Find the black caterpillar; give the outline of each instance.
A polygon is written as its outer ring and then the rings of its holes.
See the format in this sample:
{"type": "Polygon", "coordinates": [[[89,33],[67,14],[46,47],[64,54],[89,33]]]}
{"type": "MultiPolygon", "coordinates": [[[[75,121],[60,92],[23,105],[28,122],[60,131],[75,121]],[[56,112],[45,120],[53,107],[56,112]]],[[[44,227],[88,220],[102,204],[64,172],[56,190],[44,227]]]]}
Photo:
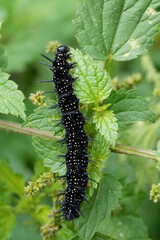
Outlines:
{"type": "Polygon", "coordinates": [[[51,107],[51,108],[59,106],[62,114],[62,120],[61,122],[64,126],[66,131],[65,138],[60,141],[66,141],[67,148],[67,152],[64,156],[67,170],[65,176],[59,176],[62,177],[66,177],[67,187],[65,191],[58,195],[64,194],[65,196],[64,202],[62,203],[62,207],[57,213],[61,212],[64,213],[60,216],[64,216],[67,221],[77,219],[80,215],[84,216],[83,215],[80,209],[80,205],[83,200],[87,200],[85,196],[85,191],[89,178],[86,170],[89,162],[87,151],[88,141],[89,139],[83,128],[86,119],[78,109],[79,104],[79,100],[74,93],[72,83],[78,78],[73,78],[69,72],[70,69],[74,68],[76,64],[67,62],[67,59],[70,59],[71,54],[67,46],[63,45],[58,48],[55,54],[55,60],[52,60],[47,57],[43,55],[42,56],[49,60],[53,65],[46,64],[44,65],[50,66],[53,73],[53,78],[52,80],[55,86],[55,91],[58,96],[58,104],[51,107]]]}

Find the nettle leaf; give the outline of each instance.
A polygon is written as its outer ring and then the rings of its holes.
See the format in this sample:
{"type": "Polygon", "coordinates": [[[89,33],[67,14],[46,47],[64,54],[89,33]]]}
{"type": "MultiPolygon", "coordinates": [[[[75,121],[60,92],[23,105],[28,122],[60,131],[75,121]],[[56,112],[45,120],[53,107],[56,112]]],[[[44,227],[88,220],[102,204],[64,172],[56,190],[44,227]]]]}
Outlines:
{"type": "Polygon", "coordinates": [[[91,163],[91,165],[90,163],[87,169],[87,172],[91,174],[90,175],[89,177],[93,180],[89,180],[89,181],[86,191],[86,196],[88,199],[93,195],[94,191],[94,189],[97,189],[98,185],[98,184],[100,181],[102,177],[102,174],[98,166],[94,164],[91,163]]]}
{"type": "Polygon", "coordinates": [[[10,80],[8,80],[8,79],[10,75],[6,73],[2,72],[0,72],[0,112],[6,114],[11,113],[12,115],[19,116],[24,120],[25,120],[26,116],[24,112],[25,110],[25,106],[23,102],[24,98],[24,97],[23,93],[19,90],[17,90],[17,84],[10,80]]]}
{"type": "Polygon", "coordinates": [[[94,142],[90,152],[89,155],[92,155],[93,157],[92,159],[97,162],[102,162],[106,160],[109,156],[110,152],[109,147],[110,146],[108,141],[106,141],[105,137],[99,133],[97,133],[97,136],[96,134],[95,139],[96,141],[94,142]]]}
{"type": "Polygon", "coordinates": [[[23,177],[21,175],[14,173],[12,169],[6,164],[2,162],[0,162],[0,170],[1,168],[0,180],[8,187],[8,191],[18,194],[19,196],[23,196],[24,195],[24,191],[25,181],[23,177]]]}
{"type": "Polygon", "coordinates": [[[70,225],[62,222],[61,225],[61,229],[59,229],[59,232],[58,230],[53,238],[55,240],[67,240],[65,239],[70,240],[80,240],[77,236],[76,234],[75,236],[75,231],[72,230],[74,230],[71,225],[71,228],[70,225]]]}
{"type": "Polygon", "coordinates": [[[119,214],[118,216],[112,217],[110,221],[109,220],[104,221],[103,225],[99,228],[99,230],[101,233],[109,235],[116,239],[128,240],[132,239],[137,240],[141,239],[142,240],[151,240],[148,235],[147,228],[144,224],[141,218],[136,216],[127,215],[119,214]]]}
{"type": "Polygon", "coordinates": [[[25,127],[36,128],[36,129],[49,131],[53,130],[53,124],[52,111],[51,113],[52,109],[51,111],[47,111],[47,108],[44,106],[37,108],[34,110],[34,113],[27,117],[26,122],[22,125],[25,127]]]}
{"type": "Polygon", "coordinates": [[[159,0],[153,0],[152,3],[152,7],[156,10],[158,10],[159,6],[160,8],[160,4],[159,0]]]}
{"type": "Polygon", "coordinates": [[[101,69],[100,70],[99,63],[94,61],[93,60],[89,55],[82,55],[82,53],[78,50],[73,50],[72,48],[72,60],[78,63],[77,64],[75,71],[75,76],[79,77],[79,78],[74,84],[74,91],[76,95],[81,101],[83,103],[92,103],[101,101],[107,98],[109,95],[111,91],[110,81],[109,80],[109,76],[106,71],[105,71],[101,69]]]}
{"type": "Polygon", "coordinates": [[[100,170],[100,167],[103,166],[103,161],[107,160],[110,154],[109,146],[110,146],[108,142],[106,140],[104,136],[103,136],[99,133],[98,132],[94,139],[96,140],[93,144],[91,149],[88,154],[92,156],[91,159],[92,160],[98,164],[95,164],[91,162],[88,167],[88,172],[91,173],[91,178],[95,181],[92,181],[90,182],[92,187],[87,188],[87,197],[91,197],[93,195],[94,189],[96,189],[98,187],[98,183],[99,183],[102,177],[102,174],[100,170]]]}
{"type": "Polygon", "coordinates": [[[122,89],[117,92],[113,90],[111,94],[107,100],[105,100],[106,105],[108,103],[112,104],[107,108],[114,111],[115,116],[118,120],[118,124],[122,126],[128,124],[134,123],[138,121],[143,121],[148,120],[152,122],[154,122],[154,116],[153,112],[149,109],[149,105],[145,98],[138,95],[136,90],[131,90],[127,91],[124,89],[122,89]]]}
{"type": "Polygon", "coordinates": [[[115,178],[115,177],[109,174],[104,174],[104,175],[101,181],[97,190],[93,195],[90,200],[90,205],[86,204],[85,203],[81,209],[85,217],[86,218],[79,218],[76,222],[76,226],[78,230],[78,234],[80,238],[84,240],[88,240],[92,239],[92,238],[104,220],[109,218],[111,213],[111,210],[116,209],[118,204],[118,199],[119,199],[121,195],[121,190],[120,192],[121,187],[119,183],[115,178]]]}
{"type": "MultiPolygon", "coordinates": [[[[47,101],[47,106],[42,106],[34,110],[34,113],[29,116],[23,126],[27,127],[34,128],[41,130],[49,131],[53,132],[54,135],[59,135],[59,137],[63,137],[63,134],[64,130],[63,126],[58,126],[54,128],[55,125],[60,122],[55,121],[55,122],[52,120],[61,119],[61,117],[58,109],[49,109],[47,108],[57,103],[56,101],[47,101]]],[[[33,138],[33,146],[35,147],[35,151],[37,152],[39,157],[43,160],[44,160],[44,166],[50,168],[52,172],[57,172],[61,174],[65,173],[65,167],[64,165],[60,167],[60,165],[64,162],[64,158],[58,158],[57,155],[64,155],[66,152],[66,147],[60,143],[56,143],[56,141],[54,140],[49,140],[43,139],[33,138]]]]}
{"type": "Polygon", "coordinates": [[[140,191],[134,195],[134,194],[136,190],[136,186],[137,182],[136,181],[131,184],[125,184],[125,185],[122,192],[123,197],[120,201],[120,204],[123,210],[123,213],[134,216],[137,216],[139,213],[140,207],[141,209],[142,202],[146,196],[146,193],[141,191],[140,191]]]}
{"type": "Polygon", "coordinates": [[[47,109],[51,106],[57,104],[57,101],[51,100],[53,101],[47,101],[47,106],[43,106],[39,107],[34,110],[34,113],[27,117],[26,122],[22,125],[26,127],[35,128],[41,130],[54,132],[57,131],[58,127],[54,129],[53,127],[60,122],[56,121],[54,123],[54,120],[59,119],[61,119],[61,115],[59,114],[59,110],[57,109],[47,109]]]}
{"type": "Polygon", "coordinates": [[[0,232],[1,240],[9,240],[11,236],[13,228],[14,228],[16,221],[14,214],[12,212],[12,207],[8,205],[4,205],[0,204],[0,232]]]}
{"type": "MultiPolygon", "coordinates": [[[[2,72],[6,67],[7,65],[7,58],[4,54],[4,49],[2,45],[0,45],[0,68],[2,72]]],[[[0,28],[1,30],[2,22],[4,21],[0,21],[0,28]]],[[[1,39],[1,34],[0,37],[1,39]]]]}
{"type": "Polygon", "coordinates": [[[80,240],[77,234],[71,238],[69,239],[72,240],[80,240]]]}
{"type": "Polygon", "coordinates": [[[44,166],[48,167],[50,168],[52,172],[57,172],[61,174],[64,174],[65,172],[65,165],[60,166],[64,161],[65,159],[57,157],[58,155],[62,155],[66,154],[67,150],[66,151],[66,146],[61,144],[62,143],[56,143],[56,141],[47,140],[43,139],[33,138],[33,146],[35,147],[35,151],[37,152],[39,157],[44,160],[44,166]]]}
{"type": "Polygon", "coordinates": [[[126,0],[117,0],[113,1],[107,0],[86,0],[82,1],[79,1],[79,4],[77,8],[77,20],[74,21],[75,28],[77,32],[77,38],[80,44],[88,54],[95,58],[99,60],[105,60],[107,56],[114,59],[119,61],[123,61],[130,60],[135,58],[139,55],[146,53],[148,48],[154,44],[154,39],[159,31],[158,27],[160,23],[160,14],[158,8],[158,1],[152,0],[134,0],[130,1],[126,0]],[[157,6],[157,11],[153,8],[157,6]]]}
{"type": "Polygon", "coordinates": [[[41,225],[46,223],[47,221],[48,223],[48,218],[50,211],[50,207],[46,205],[36,204],[38,205],[34,211],[34,219],[38,221],[36,222],[39,222],[41,225]]]}
{"type": "Polygon", "coordinates": [[[105,234],[100,233],[96,233],[94,237],[93,236],[92,240],[117,240],[105,234]]]}
{"type": "Polygon", "coordinates": [[[4,55],[4,49],[2,45],[0,45],[0,69],[3,71],[7,66],[7,56],[4,55]]]}
{"type": "Polygon", "coordinates": [[[106,111],[96,111],[93,117],[93,121],[96,125],[96,127],[99,131],[105,138],[108,142],[110,144],[114,147],[115,145],[115,141],[117,138],[117,132],[118,128],[117,119],[115,117],[113,112],[109,110],[104,110],[106,111]]]}

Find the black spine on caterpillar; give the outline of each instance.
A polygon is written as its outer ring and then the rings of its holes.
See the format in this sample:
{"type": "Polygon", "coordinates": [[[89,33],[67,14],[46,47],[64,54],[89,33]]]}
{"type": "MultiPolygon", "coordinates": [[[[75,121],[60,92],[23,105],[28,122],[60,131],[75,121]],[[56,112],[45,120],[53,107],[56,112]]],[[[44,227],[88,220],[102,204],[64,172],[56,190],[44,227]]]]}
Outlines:
{"type": "Polygon", "coordinates": [[[64,125],[66,132],[64,140],[65,140],[67,147],[67,152],[65,156],[65,161],[67,170],[65,175],[67,184],[67,187],[65,191],[65,198],[60,211],[64,214],[61,215],[64,216],[67,221],[72,220],[72,222],[75,218],[79,218],[80,214],[82,215],[80,208],[81,201],[86,200],[85,194],[85,190],[89,179],[86,169],[88,165],[89,160],[87,155],[88,137],[85,132],[83,128],[85,122],[85,118],[79,110],[79,101],[73,91],[73,87],[72,85],[76,78],[73,78],[69,72],[69,70],[75,67],[75,63],[68,63],[67,61],[70,57],[69,48],[64,45],[58,48],[55,55],[55,60],[53,61],[47,58],[49,60],[52,62],[51,70],[53,71],[53,80],[55,87],[56,92],[58,96],[58,105],[61,111],[62,115],[62,124],[64,125]]]}

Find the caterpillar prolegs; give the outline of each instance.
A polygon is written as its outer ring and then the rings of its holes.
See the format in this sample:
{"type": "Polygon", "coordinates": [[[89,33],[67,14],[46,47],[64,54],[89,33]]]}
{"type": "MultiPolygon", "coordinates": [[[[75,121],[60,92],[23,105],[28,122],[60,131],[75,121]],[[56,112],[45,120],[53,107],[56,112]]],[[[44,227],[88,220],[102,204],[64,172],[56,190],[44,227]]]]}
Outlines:
{"type": "Polygon", "coordinates": [[[67,170],[65,175],[67,184],[67,188],[64,192],[65,198],[61,208],[58,212],[62,212],[62,216],[64,216],[67,221],[76,219],[81,215],[83,215],[80,209],[80,205],[83,200],[87,200],[85,196],[85,191],[89,178],[86,170],[88,165],[89,160],[87,155],[88,137],[84,129],[83,129],[85,122],[85,118],[79,110],[79,100],[74,93],[72,84],[76,79],[70,74],[69,70],[75,67],[76,64],[67,62],[67,59],[70,59],[71,54],[67,46],[63,45],[58,48],[55,55],[55,59],[53,61],[47,57],[43,55],[41,55],[51,62],[51,65],[47,64],[53,72],[53,81],[58,98],[58,104],[56,105],[60,108],[62,115],[62,123],[66,131],[65,138],[63,139],[66,143],[67,147],[67,152],[65,156],[65,161],[67,170]]]}

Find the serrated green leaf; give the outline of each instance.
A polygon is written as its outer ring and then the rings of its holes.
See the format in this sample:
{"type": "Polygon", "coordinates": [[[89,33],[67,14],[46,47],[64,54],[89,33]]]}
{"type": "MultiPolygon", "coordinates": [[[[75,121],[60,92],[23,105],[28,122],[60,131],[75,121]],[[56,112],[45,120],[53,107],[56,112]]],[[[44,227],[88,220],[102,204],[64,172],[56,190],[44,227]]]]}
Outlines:
{"type": "Polygon", "coordinates": [[[90,201],[90,205],[84,204],[85,205],[81,209],[85,217],[86,218],[79,218],[76,222],[76,226],[78,230],[78,234],[80,238],[84,240],[88,240],[92,239],[92,238],[97,231],[99,227],[102,223],[104,220],[109,218],[111,213],[111,210],[116,209],[118,204],[118,199],[120,198],[121,194],[120,190],[121,186],[115,178],[115,177],[109,174],[104,174],[104,175],[101,181],[97,190],[91,198],[90,201]]]}
{"type": "MultiPolygon", "coordinates": [[[[147,230],[142,220],[138,215],[139,215],[139,211],[142,205],[143,200],[146,195],[147,194],[143,192],[135,193],[137,181],[136,181],[135,177],[131,177],[133,169],[130,166],[130,170],[127,166],[129,161],[125,161],[125,159],[120,158],[117,162],[114,155],[110,162],[110,165],[112,165],[114,173],[123,183],[122,196],[119,203],[120,208],[118,208],[118,211],[113,212],[113,214],[111,218],[107,220],[107,218],[97,231],[108,235],[111,236],[117,240],[121,239],[125,240],[134,239],[140,240],[138,239],[145,239],[149,240],[147,233],[147,230]],[[120,174],[118,173],[123,171],[123,168],[126,173],[124,174],[120,174]],[[136,234],[136,228],[138,228],[138,232],[136,234]],[[138,226],[139,223],[139,228],[138,226]]],[[[108,163],[105,169],[107,172],[107,168],[111,173],[112,171],[108,163]]]]}
{"type": "Polygon", "coordinates": [[[101,233],[109,235],[118,240],[120,239],[124,240],[128,240],[132,239],[137,240],[151,240],[148,235],[147,229],[142,220],[140,217],[135,217],[135,216],[119,214],[119,215],[112,218],[111,219],[110,221],[104,221],[103,226],[100,227],[99,230],[101,233]]]}
{"type": "Polygon", "coordinates": [[[10,201],[10,198],[12,193],[8,191],[8,185],[7,187],[4,183],[3,185],[1,180],[0,183],[0,202],[5,204],[6,203],[10,201]]]}
{"type": "Polygon", "coordinates": [[[134,123],[137,121],[143,121],[148,120],[152,122],[154,122],[154,116],[153,112],[149,109],[149,105],[145,98],[143,97],[138,96],[137,91],[135,90],[131,90],[127,91],[124,89],[122,89],[117,92],[113,90],[111,94],[107,100],[105,100],[105,103],[111,103],[111,105],[107,108],[113,111],[115,115],[118,120],[118,124],[121,126],[128,124],[134,123]]]}
{"type": "Polygon", "coordinates": [[[94,237],[93,236],[92,240],[116,240],[111,237],[105,234],[100,233],[96,233],[94,237]]]}
{"type": "Polygon", "coordinates": [[[91,181],[91,187],[87,188],[86,196],[89,197],[90,197],[93,195],[94,189],[96,189],[98,187],[98,183],[99,183],[102,177],[102,172],[101,174],[100,167],[104,166],[103,165],[103,161],[107,160],[107,159],[109,156],[110,152],[109,148],[109,144],[106,140],[104,136],[103,136],[99,133],[98,132],[94,139],[97,141],[94,141],[93,145],[90,152],[88,153],[93,157],[90,159],[94,161],[98,164],[95,164],[91,162],[88,167],[88,172],[92,173],[91,178],[95,181],[91,181]]]}
{"type": "Polygon", "coordinates": [[[138,214],[143,200],[144,200],[146,193],[142,192],[139,192],[135,195],[134,195],[136,187],[137,182],[135,182],[131,184],[125,184],[125,185],[122,192],[123,193],[123,197],[120,201],[121,206],[123,210],[123,213],[130,215],[135,216],[138,214]]]}
{"type": "Polygon", "coordinates": [[[76,234],[75,236],[75,231],[73,231],[72,225],[67,224],[63,223],[61,223],[62,228],[58,231],[57,232],[55,238],[54,236],[54,240],[80,240],[77,236],[76,234]]]}
{"type": "MultiPolygon", "coordinates": [[[[61,174],[65,173],[65,167],[64,165],[60,167],[60,165],[64,162],[64,158],[58,158],[57,155],[64,155],[66,152],[66,146],[65,146],[60,143],[56,143],[56,141],[52,141],[43,139],[33,138],[33,146],[35,147],[35,151],[37,152],[39,157],[43,160],[44,160],[44,166],[50,168],[52,172],[57,172],[61,174]]],[[[47,101],[47,106],[42,106],[36,109],[35,109],[34,113],[29,116],[23,126],[27,127],[36,128],[40,130],[44,130],[53,132],[53,134],[57,134],[62,137],[63,135],[64,128],[61,126],[57,126],[55,129],[54,126],[58,123],[53,121],[55,119],[60,119],[61,117],[58,110],[56,109],[52,109],[48,110],[48,106],[49,107],[57,102],[51,101],[47,101]]]]}
{"type": "Polygon", "coordinates": [[[0,170],[1,168],[0,180],[7,186],[8,190],[9,191],[15,193],[16,193],[20,196],[22,196],[24,195],[24,191],[25,181],[21,175],[14,173],[12,169],[6,164],[2,162],[0,162],[0,170]]]}
{"type": "Polygon", "coordinates": [[[7,56],[4,55],[4,50],[2,45],[0,45],[0,68],[2,72],[6,67],[7,65],[7,56]]]}
{"type": "Polygon", "coordinates": [[[5,84],[7,81],[10,75],[6,73],[2,72],[0,72],[0,84],[5,84]]]}
{"type": "Polygon", "coordinates": [[[86,197],[89,198],[93,195],[95,189],[97,189],[98,185],[98,184],[100,181],[102,177],[102,174],[99,167],[97,166],[99,165],[92,164],[88,166],[87,171],[92,174],[90,176],[92,180],[89,181],[89,185],[86,190],[86,197]]]}
{"type": "Polygon", "coordinates": [[[78,236],[79,235],[76,235],[71,238],[69,239],[72,240],[80,240],[78,236]]]}
{"type": "Polygon", "coordinates": [[[72,226],[68,224],[62,223],[62,227],[58,232],[57,230],[55,237],[54,235],[54,240],[67,240],[65,239],[69,240],[73,240],[72,239],[76,240],[80,240],[80,239],[75,237],[78,235],[74,236],[76,232],[74,231],[73,230],[72,226]]]}
{"type": "Polygon", "coordinates": [[[106,111],[97,112],[99,111],[95,112],[95,113],[93,117],[93,121],[96,125],[96,127],[103,136],[105,137],[106,141],[114,147],[115,145],[115,141],[117,138],[117,132],[118,128],[117,119],[115,117],[113,112],[108,110],[104,110],[106,111]]]}
{"type": "Polygon", "coordinates": [[[82,53],[78,50],[73,50],[72,48],[72,55],[73,53],[72,60],[76,62],[77,62],[77,66],[75,70],[75,76],[79,77],[79,78],[74,84],[74,89],[76,96],[80,99],[82,103],[93,103],[101,101],[107,98],[111,92],[111,88],[109,80],[109,76],[106,71],[105,71],[101,69],[100,70],[99,63],[94,61],[93,60],[89,55],[82,55],[82,53]]]}
{"type": "Polygon", "coordinates": [[[107,0],[98,0],[100,1],[92,0],[83,0],[85,1],[80,1],[77,10],[77,15],[78,19],[74,21],[76,32],[77,30],[77,38],[80,44],[85,50],[85,52],[89,53],[93,58],[100,60],[104,60],[108,57],[119,61],[123,61],[130,60],[135,58],[139,55],[146,53],[148,48],[154,44],[154,39],[159,30],[158,29],[160,22],[160,13],[156,11],[153,7],[157,6],[158,2],[153,0],[134,0],[130,1],[124,0],[117,0],[113,1],[107,0]]]}
{"type": "Polygon", "coordinates": [[[50,207],[46,205],[38,205],[38,203],[34,212],[34,219],[37,219],[37,223],[38,221],[41,225],[46,223],[48,221],[48,217],[50,212],[50,207]]]}
{"type": "Polygon", "coordinates": [[[93,160],[97,162],[102,162],[106,160],[109,156],[110,152],[109,147],[109,142],[107,141],[106,140],[104,136],[99,133],[97,133],[96,137],[95,135],[95,140],[96,140],[93,144],[93,145],[89,154],[92,156],[93,156],[93,160]]]}
{"type": "Polygon", "coordinates": [[[7,205],[1,205],[0,203],[0,234],[1,240],[9,240],[11,236],[13,228],[14,228],[16,221],[14,214],[12,212],[12,207],[7,205]]]}
{"type": "MultiPolygon", "coordinates": [[[[8,60],[7,56],[3,55],[4,56],[0,56],[0,69],[3,70],[7,67],[7,58],[8,60]]],[[[1,46],[0,45],[0,47],[1,47],[1,46]]]]}
{"type": "Polygon", "coordinates": [[[58,109],[52,109],[48,110],[49,107],[53,105],[57,104],[57,101],[53,101],[47,101],[47,106],[43,106],[39,107],[34,110],[34,113],[27,117],[26,121],[23,125],[23,126],[33,128],[40,129],[38,130],[50,131],[54,133],[56,129],[56,133],[58,126],[55,130],[53,127],[59,122],[54,121],[56,122],[52,121],[55,119],[61,119],[61,117],[59,113],[58,109]]]}
{"type": "Polygon", "coordinates": [[[35,138],[33,138],[33,146],[35,147],[35,151],[37,152],[39,157],[44,160],[44,164],[45,166],[50,168],[52,172],[57,172],[60,174],[64,174],[65,172],[65,166],[60,166],[64,161],[64,159],[63,158],[59,158],[56,156],[66,154],[67,151],[65,146],[60,143],[56,143],[56,141],[47,140],[35,138]]]}
{"type": "Polygon", "coordinates": [[[2,72],[0,72],[0,112],[6,114],[11,113],[12,115],[19,116],[24,120],[25,120],[26,116],[24,112],[25,110],[25,106],[23,102],[24,98],[24,97],[23,93],[19,90],[17,90],[17,84],[10,80],[8,80],[9,76],[9,74],[2,72]]]}
{"type": "Polygon", "coordinates": [[[152,7],[156,10],[160,7],[160,3],[159,0],[153,0],[152,3],[152,7]]]}

